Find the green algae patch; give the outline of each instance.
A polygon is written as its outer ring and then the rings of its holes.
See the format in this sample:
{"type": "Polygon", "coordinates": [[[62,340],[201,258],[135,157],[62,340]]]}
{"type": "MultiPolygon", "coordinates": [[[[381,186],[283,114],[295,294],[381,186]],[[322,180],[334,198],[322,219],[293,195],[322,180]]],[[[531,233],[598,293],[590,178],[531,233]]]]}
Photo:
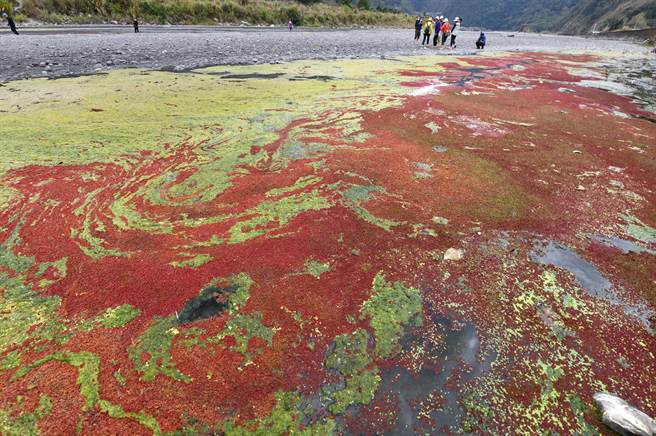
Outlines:
{"type": "Polygon", "coordinates": [[[199,254],[185,253],[179,253],[178,256],[184,258],[183,260],[178,260],[170,262],[170,265],[179,268],[187,268],[185,267],[195,268],[199,267],[211,261],[213,258],[211,255],[203,253],[199,254]]]}
{"type": "Polygon", "coordinates": [[[237,287],[231,294],[228,301],[228,305],[227,309],[229,314],[235,314],[244,307],[250,296],[250,289],[254,283],[251,277],[245,273],[239,273],[228,278],[230,285],[237,287]]]}
{"type": "Polygon", "coordinates": [[[367,370],[357,373],[346,379],[346,384],[345,388],[334,393],[333,396],[334,402],[329,406],[329,410],[333,413],[338,414],[343,414],[349,406],[356,405],[366,405],[370,403],[374,397],[377,390],[380,384],[381,378],[377,369],[369,371],[367,370]]]}
{"type": "Polygon", "coordinates": [[[247,220],[236,223],[230,230],[229,244],[237,244],[279,229],[285,226],[293,219],[304,212],[309,211],[315,211],[329,208],[333,206],[329,200],[323,196],[320,191],[316,189],[308,192],[285,197],[275,202],[263,202],[254,209],[245,213],[245,215],[255,215],[247,220]]]}
{"type": "Polygon", "coordinates": [[[68,337],[65,333],[66,328],[57,315],[61,302],[60,297],[42,297],[21,281],[21,277],[10,278],[0,272],[0,287],[4,288],[4,292],[0,296],[0,354],[13,345],[21,345],[29,339],[55,340],[61,343],[66,341],[68,337]]]}
{"type": "Polygon", "coordinates": [[[142,412],[127,412],[120,406],[105,400],[100,400],[98,404],[100,410],[108,415],[112,418],[121,419],[130,419],[136,421],[144,427],[152,431],[154,435],[160,435],[161,433],[160,427],[158,422],[154,417],[147,415],[142,412]]]}
{"type": "Polygon", "coordinates": [[[175,328],[176,324],[174,315],[164,318],[154,319],[150,326],[137,340],[135,345],[127,351],[134,364],[136,370],[142,373],[142,379],[146,381],[152,381],[160,374],[171,378],[175,380],[182,381],[187,383],[191,381],[191,377],[181,373],[176,367],[170,354],[174,339],[180,332],[175,328]],[[147,360],[142,360],[145,355],[147,360]]]}
{"type": "Polygon", "coordinates": [[[52,284],[57,282],[57,280],[65,277],[67,272],[67,266],[68,258],[64,257],[55,261],[41,263],[36,273],[36,278],[41,278],[48,270],[52,269],[55,273],[56,279],[52,280],[43,278],[39,281],[39,287],[44,288],[52,284]]]}
{"type": "Polygon", "coordinates": [[[106,328],[118,328],[124,326],[141,314],[139,309],[127,304],[112,308],[107,309],[100,319],[100,324],[106,328]]]}
{"type": "Polygon", "coordinates": [[[270,414],[260,419],[248,422],[243,425],[237,425],[232,422],[225,423],[222,430],[226,436],[256,436],[265,435],[280,436],[289,435],[314,436],[322,436],[334,433],[336,427],[333,419],[324,419],[306,426],[301,423],[303,416],[299,410],[300,400],[297,394],[286,392],[278,392],[276,395],[276,404],[270,414]]]}
{"type": "Polygon", "coordinates": [[[52,406],[52,400],[46,395],[39,396],[39,404],[33,412],[26,413],[22,412],[15,416],[11,411],[0,409],[0,434],[8,436],[35,436],[41,434],[37,423],[43,418],[51,414],[52,406]]]}
{"type": "Polygon", "coordinates": [[[626,223],[625,229],[626,233],[635,239],[648,244],[655,243],[656,241],[656,229],[645,224],[641,220],[634,216],[630,215],[621,215],[622,218],[626,223]]]}
{"type": "Polygon", "coordinates": [[[161,150],[162,145],[207,140],[215,142],[222,141],[224,145],[243,144],[263,145],[275,139],[275,132],[293,119],[321,112],[328,108],[376,109],[401,104],[402,87],[391,70],[384,77],[372,78],[370,72],[373,65],[399,68],[388,61],[340,61],[318,67],[314,61],[299,61],[284,65],[230,66],[232,74],[275,74],[285,76],[270,80],[230,81],[217,79],[212,68],[195,70],[192,74],[130,69],[116,70],[104,75],[60,79],[54,82],[40,79],[16,82],[0,89],[0,110],[3,114],[4,134],[2,172],[8,168],[21,166],[26,162],[54,165],[61,161],[72,164],[95,162],[111,162],[116,156],[137,153],[144,150],[161,150]],[[316,70],[316,77],[327,75],[326,69],[340,81],[313,80],[309,72],[316,70]],[[218,126],[219,136],[204,126],[218,126]],[[306,77],[309,79],[292,81],[288,77],[306,77]],[[271,111],[282,106],[286,112],[271,111]],[[363,98],[376,96],[366,104],[363,98]]]}
{"type": "Polygon", "coordinates": [[[18,224],[7,238],[0,246],[0,266],[14,271],[17,273],[21,273],[25,271],[35,263],[35,259],[33,257],[25,256],[15,253],[16,246],[20,244],[21,240],[19,236],[20,226],[18,224]]]}
{"type": "Polygon", "coordinates": [[[369,334],[365,329],[359,329],[351,333],[337,336],[334,341],[335,347],[324,363],[325,368],[337,371],[344,377],[344,387],[335,391],[329,386],[323,387],[323,397],[330,403],[328,408],[331,413],[342,414],[351,406],[369,404],[373,398],[380,384],[381,379],[378,368],[369,368],[373,359],[368,350],[369,334]]]}
{"type": "Polygon", "coordinates": [[[66,363],[78,368],[78,374],[77,383],[80,388],[81,395],[85,400],[85,409],[90,410],[96,405],[99,399],[99,392],[98,381],[100,360],[96,354],[89,352],[81,352],[77,353],[67,352],[57,352],[42,358],[26,366],[21,368],[13,375],[12,380],[16,380],[25,376],[32,370],[48,362],[56,361],[66,363]]]}
{"type": "Polygon", "coordinates": [[[252,338],[259,338],[263,340],[270,346],[271,346],[275,333],[275,329],[264,325],[262,321],[263,315],[257,312],[246,314],[239,314],[227,321],[222,331],[215,336],[208,338],[208,342],[220,342],[227,337],[234,337],[236,344],[229,347],[229,350],[236,352],[242,355],[244,359],[242,365],[247,365],[252,363],[254,355],[261,353],[261,350],[250,350],[249,343],[252,338]]]}
{"type": "Polygon", "coordinates": [[[108,414],[111,418],[128,418],[136,421],[156,434],[160,434],[159,424],[155,418],[146,415],[142,413],[133,413],[124,411],[122,407],[100,398],[99,382],[100,364],[100,359],[96,354],[89,352],[58,352],[44,357],[17,371],[12,378],[12,381],[23,377],[32,370],[46,363],[54,361],[66,363],[78,368],[78,374],[77,383],[80,389],[80,392],[85,401],[85,410],[90,411],[97,407],[103,412],[108,414]]]}
{"type": "Polygon", "coordinates": [[[70,234],[73,239],[79,239],[76,243],[79,248],[88,256],[93,259],[101,259],[105,257],[129,257],[131,253],[118,249],[105,247],[105,242],[103,239],[92,234],[92,226],[98,228],[102,228],[102,222],[89,216],[86,216],[81,229],[71,228],[70,234]]]}
{"type": "Polygon", "coordinates": [[[350,376],[366,368],[372,361],[368,351],[369,334],[363,329],[359,329],[352,333],[339,335],[335,339],[335,349],[327,358],[325,364],[327,368],[336,370],[345,376],[350,376]]]}
{"type": "Polygon", "coordinates": [[[322,274],[331,270],[331,266],[330,263],[324,263],[317,261],[313,259],[307,259],[304,265],[306,273],[316,278],[320,278],[322,274]]]}
{"type": "Polygon", "coordinates": [[[392,231],[393,228],[403,223],[388,219],[375,216],[360,204],[367,202],[372,199],[375,193],[384,193],[385,189],[379,186],[350,185],[346,190],[341,193],[342,198],[341,202],[359,217],[359,218],[388,232],[392,231]]]}
{"type": "Polygon", "coordinates": [[[280,188],[276,188],[269,190],[266,194],[267,197],[277,197],[303,189],[315,184],[320,183],[322,179],[318,177],[312,176],[306,176],[298,179],[293,185],[285,187],[280,188]]]}
{"type": "Polygon", "coordinates": [[[403,335],[406,327],[412,325],[417,325],[421,324],[422,298],[420,291],[411,287],[407,287],[399,282],[390,283],[385,278],[385,274],[381,271],[375,276],[372,286],[372,296],[364,302],[360,311],[360,320],[368,319],[376,341],[375,349],[377,354],[383,358],[391,357],[398,349],[398,342],[403,335]]]}
{"type": "Polygon", "coordinates": [[[0,360],[0,371],[4,371],[14,369],[20,366],[21,358],[19,350],[14,350],[6,355],[3,359],[0,360]]]}

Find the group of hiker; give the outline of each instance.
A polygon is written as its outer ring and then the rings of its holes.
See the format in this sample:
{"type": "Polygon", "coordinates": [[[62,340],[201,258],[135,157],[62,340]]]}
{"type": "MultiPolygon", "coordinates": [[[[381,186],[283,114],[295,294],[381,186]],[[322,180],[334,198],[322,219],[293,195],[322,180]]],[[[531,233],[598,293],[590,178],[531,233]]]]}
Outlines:
{"type": "MultiPolygon", "coordinates": [[[[424,19],[419,15],[415,22],[415,41],[419,41],[423,33],[422,45],[430,46],[431,34],[433,37],[433,46],[444,46],[450,37],[449,47],[453,48],[457,48],[456,40],[461,28],[462,18],[456,17],[451,24],[449,19],[443,16],[436,16],[434,17],[428,16],[424,19]]],[[[476,43],[477,49],[484,49],[487,42],[485,34],[482,31],[476,43]]]]}

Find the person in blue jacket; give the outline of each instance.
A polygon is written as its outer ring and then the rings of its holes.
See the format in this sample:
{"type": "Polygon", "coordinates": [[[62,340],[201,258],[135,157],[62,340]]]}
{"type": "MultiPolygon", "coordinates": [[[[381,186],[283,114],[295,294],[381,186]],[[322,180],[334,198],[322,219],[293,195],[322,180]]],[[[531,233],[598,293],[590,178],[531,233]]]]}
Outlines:
{"type": "Polygon", "coordinates": [[[479,37],[477,41],[476,40],[476,45],[477,49],[484,49],[486,44],[486,35],[482,32],[481,32],[479,37]]]}
{"type": "Polygon", "coordinates": [[[442,16],[436,16],[435,19],[435,31],[433,41],[433,46],[437,46],[439,40],[439,36],[443,22],[442,21],[444,17],[442,16]]]}

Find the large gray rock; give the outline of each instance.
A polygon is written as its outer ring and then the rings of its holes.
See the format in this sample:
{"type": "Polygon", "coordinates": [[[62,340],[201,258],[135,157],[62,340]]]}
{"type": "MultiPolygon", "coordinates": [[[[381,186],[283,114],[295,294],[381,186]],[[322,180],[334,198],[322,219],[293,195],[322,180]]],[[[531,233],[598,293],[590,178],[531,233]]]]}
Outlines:
{"type": "Polygon", "coordinates": [[[624,400],[614,395],[606,393],[596,393],[593,398],[601,409],[603,414],[603,422],[611,429],[623,435],[630,436],[652,436],[656,435],[656,422],[647,415],[639,410],[631,406],[624,400]]]}

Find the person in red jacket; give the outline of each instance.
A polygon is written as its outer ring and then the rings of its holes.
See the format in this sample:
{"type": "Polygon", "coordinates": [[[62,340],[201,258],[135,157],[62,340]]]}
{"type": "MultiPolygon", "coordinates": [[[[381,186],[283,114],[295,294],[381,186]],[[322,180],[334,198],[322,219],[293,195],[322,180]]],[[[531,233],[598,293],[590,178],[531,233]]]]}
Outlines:
{"type": "Polygon", "coordinates": [[[449,19],[445,18],[443,22],[441,30],[442,36],[441,45],[444,46],[448,37],[450,34],[450,28],[449,19]]]}

